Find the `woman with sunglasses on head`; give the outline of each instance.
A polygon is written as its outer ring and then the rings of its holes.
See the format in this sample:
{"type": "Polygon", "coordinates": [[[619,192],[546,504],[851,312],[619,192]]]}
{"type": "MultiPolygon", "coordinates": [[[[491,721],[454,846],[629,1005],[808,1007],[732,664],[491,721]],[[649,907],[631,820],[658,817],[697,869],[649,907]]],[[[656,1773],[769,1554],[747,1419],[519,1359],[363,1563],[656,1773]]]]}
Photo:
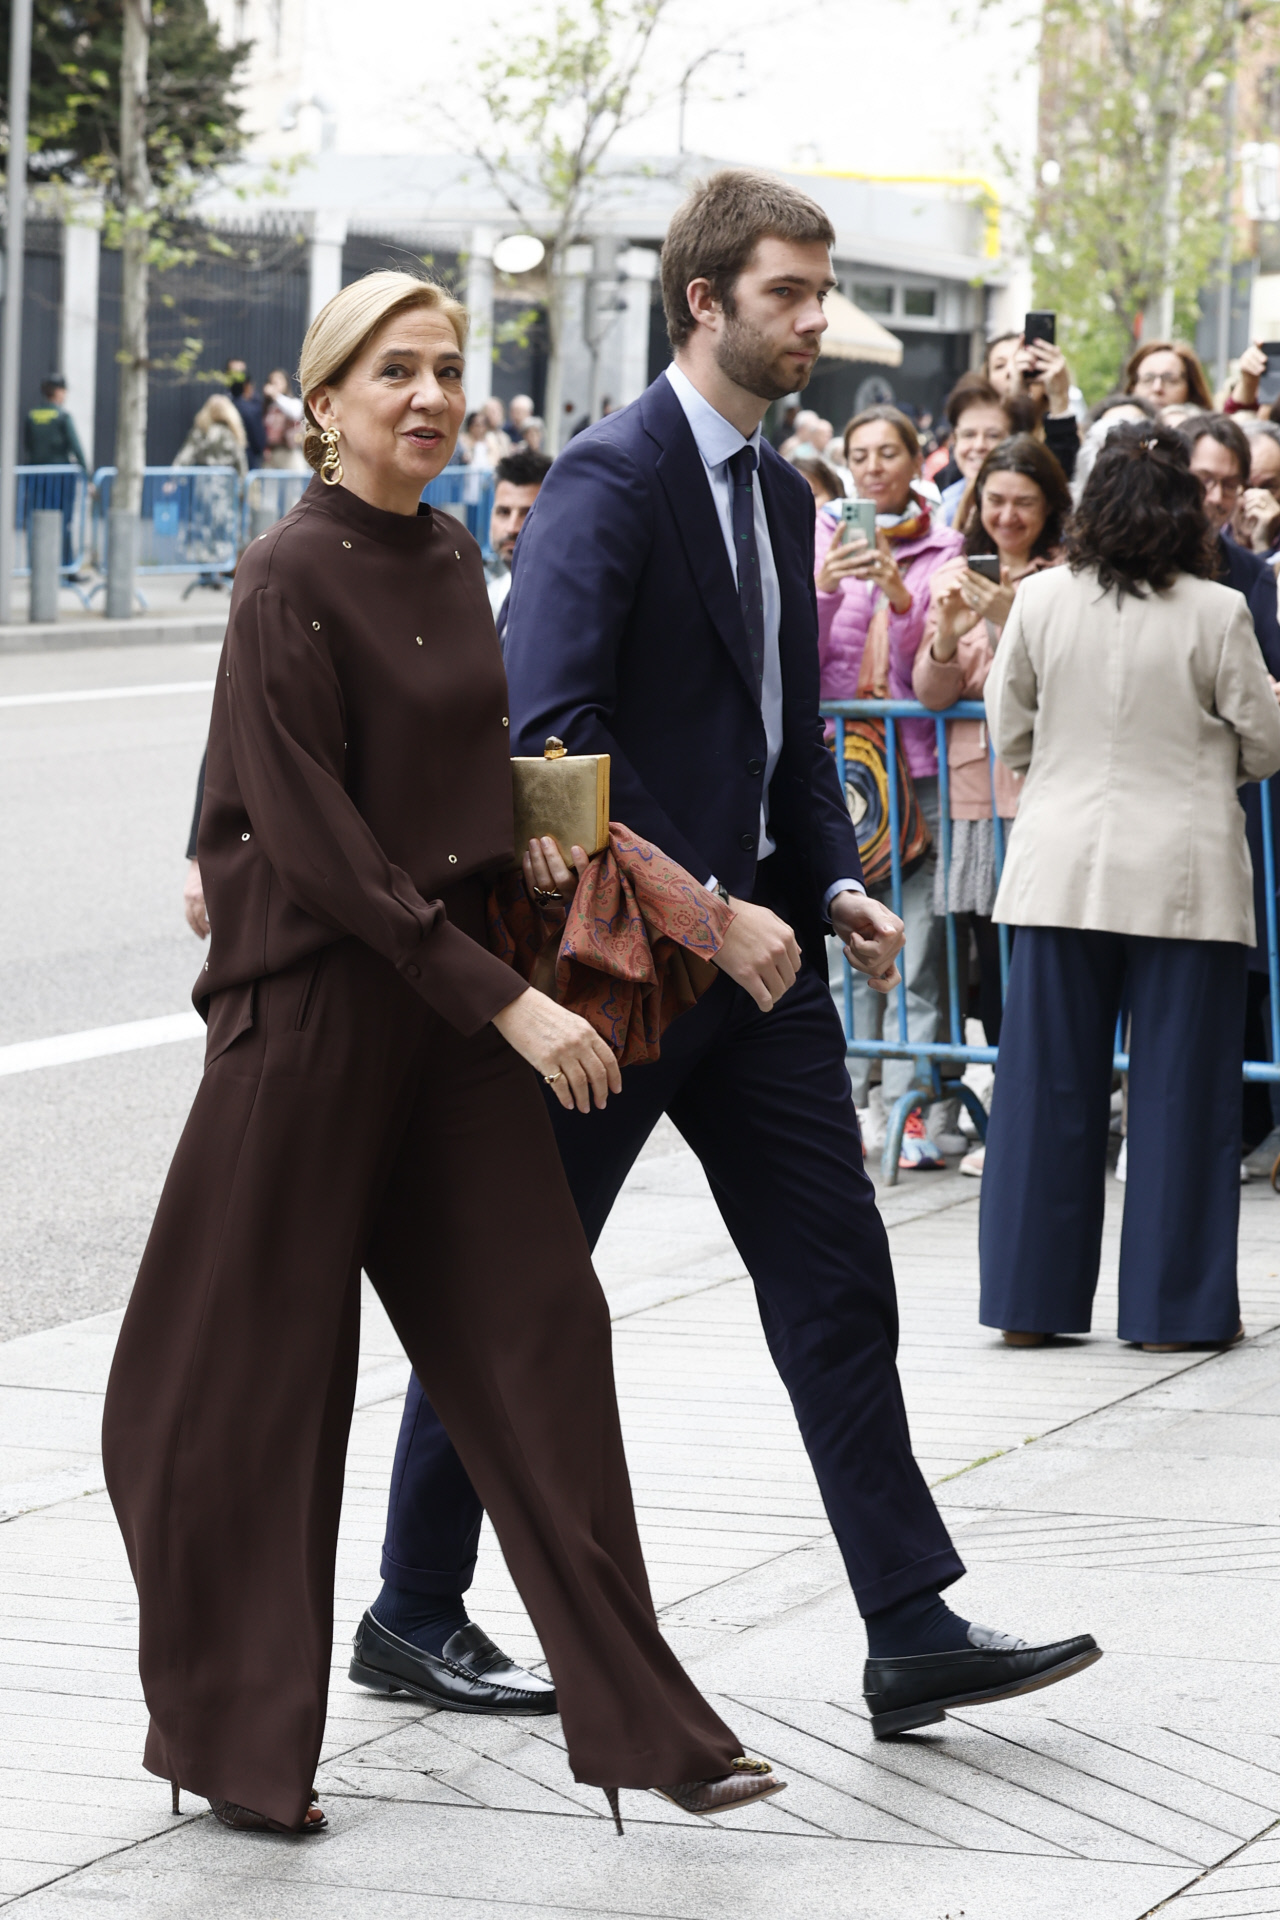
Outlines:
{"type": "Polygon", "coordinates": [[[346,287],[311,324],[301,354],[309,461],[319,472],[297,508],[251,545],[240,565],[216,687],[198,851],[213,936],[196,996],[209,1024],[205,1074],[167,1180],[116,1351],[103,1417],[106,1477],[139,1591],[142,1678],[151,1718],[144,1764],[235,1827],[309,1833],[324,1823],[311,1789],[323,1734],[331,1656],[334,1558],[358,1352],[360,1275],[366,1269],[485,1506],[550,1663],[574,1776],[603,1787],[617,1815],[618,1787],[651,1788],[701,1814],[779,1790],[692,1686],[658,1631],[638,1540],[612,1379],[609,1318],[562,1170],[538,1078],[582,1112],[620,1090],[618,1065],[590,1025],[526,984],[486,946],[486,883],[512,856],[512,802],[506,686],[477,547],[452,518],[419,505],[423,488],[450,460],[464,413],[465,310],[433,283],[386,271],[346,287]]]}
{"type": "Polygon", "coordinates": [[[995,752],[1026,780],[994,910],[997,919],[1017,928],[987,1147],[980,1223],[981,1321],[1017,1347],[1090,1330],[1100,1260],[1115,1029],[1122,1002],[1130,1016],[1128,1169],[1119,1270],[1119,1338],[1156,1352],[1231,1344],[1241,1336],[1237,1282],[1241,1073],[1248,951],[1256,940],[1252,883],[1238,783],[1280,770],[1280,714],[1244,598],[1214,578],[1219,558],[1203,492],[1182,437],[1160,423],[1119,426],[1100,453],[1066,538],[1067,565],[1027,580],[1017,594],[983,693],[995,752]]]}

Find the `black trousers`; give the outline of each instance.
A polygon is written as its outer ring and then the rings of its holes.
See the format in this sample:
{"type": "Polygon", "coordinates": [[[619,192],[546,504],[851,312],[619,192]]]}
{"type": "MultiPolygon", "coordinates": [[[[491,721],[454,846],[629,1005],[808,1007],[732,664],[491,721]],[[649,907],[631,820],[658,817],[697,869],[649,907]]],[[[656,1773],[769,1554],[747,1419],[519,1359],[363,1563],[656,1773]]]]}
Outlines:
{"type": "MultiPolygon", "coordinates": [[[[722,1216],[753,1280],[766,1339],[788,1392],[861,1612],[869,1613],[923,1589],[945,1587],[964,1571],[914,1459],[896,1366],[897,1306],[887,1239],[864,1163],[844,1058],[843,1032],[825,980],[806,964],[791,992],[767,1015],[724,975],[700,1003],[667,1029],[659,1062],[626,1070],[622,1093],[602,1112],[552,1114],[563,1164],[589,1243],[595,1244],[628,1171],[664,1111],[700,1159],[722,1216]]],[[[462,1592],[471,1581],[480,1508],[416,1379],[409,1386],[392,1481],[382,1577],[422,1592],[462,1592]]]]}
{"type": "Polygon", "coordinates": [[[981,1195],[981,1323],[1005,1329],[1067,1333],[1089,1331],[1100,1257],[1114,1038],[1123,994],[1130,1014],[1128,1163],[1119,1275],[1119,1338],[1132,1342],[1217,1342],[1231,1339],[1239,1323],[1236,1269],[1239,1205],[1241,1074],[1247,949],[1230,943],[1166,940],[1092,931],[1033,927],[1019,929],[1011,965],[981,1195]]]}

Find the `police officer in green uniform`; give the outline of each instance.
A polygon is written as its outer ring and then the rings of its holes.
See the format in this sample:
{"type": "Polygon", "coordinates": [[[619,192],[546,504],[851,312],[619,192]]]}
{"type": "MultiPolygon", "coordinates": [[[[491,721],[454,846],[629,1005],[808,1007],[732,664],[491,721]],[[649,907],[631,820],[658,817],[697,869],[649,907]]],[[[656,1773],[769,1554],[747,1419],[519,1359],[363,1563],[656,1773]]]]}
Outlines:
{"type": "MultiPolygon", "coordinates": [[[[24,460],[32,466],[79,466],[87,477],[88,467],[73,419],[65,407],[66,381],[60,373],[51,373],[42,384],[43,403],[29,410],[24,420],[24,460]]],[[[34,494],[29,494],[28,505],[59,509],[63,516],[63,567],[70,567],[74,560],[74,527],[78,482],[70,476],[43,475],[34,494]]]]}

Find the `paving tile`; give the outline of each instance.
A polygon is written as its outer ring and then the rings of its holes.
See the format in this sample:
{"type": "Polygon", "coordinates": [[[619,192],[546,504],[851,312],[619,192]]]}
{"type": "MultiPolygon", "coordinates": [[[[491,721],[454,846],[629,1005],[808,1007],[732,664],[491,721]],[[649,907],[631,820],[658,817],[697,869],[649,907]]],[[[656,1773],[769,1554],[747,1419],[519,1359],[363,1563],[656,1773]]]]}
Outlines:
{"type": "MultiPolygon", "coordinates": [[[[1280,1261],[1272,1271],[1276,1196],[1242,1195],[1241,1283],[1249,1326],[1278,1328],[1227,1356],[1142,1356],[1113,1340],[1118,1189],[1112,1190],[1095,1334],[1021,1355],[976,1325],[976,1198],[954,1177],[887,1197],[903,1311],[902,1374],[919,1455],[941,1492],[970,1573],[953,1596],[975,1616],[1047,1637],[1096,1620],[1108,1658],[1067,1688],[950,1718],[942,1727],[888,1746],[872,1741],[859,1694],[865,1641],[790,1408],[764,1346],[752,1292],[693,1159],[664,1125],[637,1166],[599,1248],[639,1521],[668,1637],[750,1748],[772,1757],[791,1783],[779,1799],[709,1824],[651,1795],[623,1794],[626,1841],[617,1841],[599,1792],[572,1782],[558,1721],[473,1720],[367,1694],[346,1680],[347,1640],[377,1585],[387,1479],[407,1369],[385,1314],[366,1283],[360,1372],[338,1565],[333,1685],[320,1778],[332,1829],[307,1842],[227,1835],[188,1796],[175,1824],[163,1784],[142,1773],[135,1600],[92,1446],[117,1315],[0,1344],[0,1511],[21,1515],[0,1528],[0,1900],[37,1920],[87,1914],[397,1920],[644,1915],[655,1920],[946,1920],[1136,1920],[1164,1900],[1218,1920],[1224,1899],[1267,1900],[1280,1846],[1264,1837],[1280,1810],[1271,1601],[1258,1593],[1280,1574],[1280,1514],[1264,1489],[1280,1433],[1280,1261]]],[[[471,1609],[516,1657],[538,1662],[538,1643],[486,1524],[471,1609]]]]}

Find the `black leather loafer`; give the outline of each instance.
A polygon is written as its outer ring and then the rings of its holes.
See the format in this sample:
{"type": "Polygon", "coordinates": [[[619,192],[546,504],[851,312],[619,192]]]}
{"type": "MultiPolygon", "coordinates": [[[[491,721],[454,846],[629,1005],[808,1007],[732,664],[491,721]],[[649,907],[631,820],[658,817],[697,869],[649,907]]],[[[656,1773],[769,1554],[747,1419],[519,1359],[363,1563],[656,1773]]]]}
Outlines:
{"type": "Polygon", "coordinates": [[[437,1657],[384,1628],[367,1609],[355,1634],[349,1678],[358,1685],[385,1694],[407,1693],[436,1707],[464,1713],[499,1715],[550,1715],[559,1711],[553,1684],[516,1666],[474,1622],[452,1634],[437,1657]]]}
{"type": "Polygon", "coordinates": [[[864,1672],[864,1694],[875,1738],[885,1739],[944,1719],[947,1709],[988,1703],[1029,1693],[1079,1673],[1102,1657],[1102,1651],[1090,1634],[1035,1647],[1015,1638],[974,1624],[969,1628],[970,1649],[942,1654],[866,1660],[864,1672]]]}

